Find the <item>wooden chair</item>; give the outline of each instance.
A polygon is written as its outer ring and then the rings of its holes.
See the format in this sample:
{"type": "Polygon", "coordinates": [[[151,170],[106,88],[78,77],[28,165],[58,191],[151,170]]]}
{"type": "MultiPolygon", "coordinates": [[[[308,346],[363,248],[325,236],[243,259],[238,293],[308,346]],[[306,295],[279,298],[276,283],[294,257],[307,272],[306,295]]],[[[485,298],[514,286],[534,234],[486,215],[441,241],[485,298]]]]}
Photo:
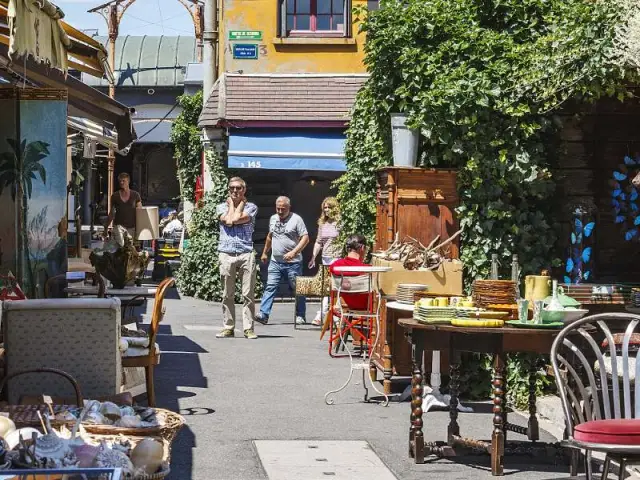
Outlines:
{"type": "Polygon", "coordinates": [[[160,283],[155,296],[151,322],[149,330],[149,343],[144,355],[138,356],[124,356],[122,359],[122,366],[128,368],[145,367],[145,373],[148,403],[150,407],[155,407],[154,374],[154,366],[160,364],[160,352],[155,343],[160,322],[162,321],[165,311],[163,304],[164,299],[167,289],[173,286],[176,281],[172,278],[167,278],[160,283]]]}
{"type": "Polygon", "coordinates": [[[568,438],[564,441],[564,445],[573,449],[571,475],[577,475],[578,452],[585,450],[584,461],[587,480],[593,478],[591,467],[591,452],[600,452],[606,455],[601,479],[607,479],[611,460],[617,461],[620,466],[619,478],[624,479],[627,460],[640,460],[640,398],[636,397],[636,389],[640,384],[640,326],[640,316],[622,313],[610,313],[589,316],[568,325],[558,335],[551,348],[551,361],[564,412],[568,438]]]}
{"type": "Polygon", "coordinates": [[[329,355],[335,358],[343,356],[337,354],[341,346],[344,350],[346,341],[351,337],[354,350],[358,349],[360,355],[370,353],[372,342],[372,335],[371,321],[377,316],[373,282],[368,275],[346,276],[337,276],[331,275],[331,293],[329,307],[325,323],[329,332],[329,355]],[[363,310],[353,310],[341,295],[354,294],[366,297],[367,308],[363,310]]]}

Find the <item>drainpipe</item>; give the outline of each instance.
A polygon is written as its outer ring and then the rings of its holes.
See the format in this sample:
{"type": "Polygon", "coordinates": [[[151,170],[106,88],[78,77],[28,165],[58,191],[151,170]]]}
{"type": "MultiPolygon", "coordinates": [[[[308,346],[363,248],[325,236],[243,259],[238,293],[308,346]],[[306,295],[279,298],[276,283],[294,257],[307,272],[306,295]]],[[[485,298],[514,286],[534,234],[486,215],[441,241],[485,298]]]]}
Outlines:
{"type": "Polygon", "coordinates": [[[216,66],[218,36],[217,19],[217,0],[206,0],[204,10],[204,30],[203,34],[204,52],[203,58],[204,68],[203,93],[203,101],[206,101],[215,81],[217,75],[216,66]]]}

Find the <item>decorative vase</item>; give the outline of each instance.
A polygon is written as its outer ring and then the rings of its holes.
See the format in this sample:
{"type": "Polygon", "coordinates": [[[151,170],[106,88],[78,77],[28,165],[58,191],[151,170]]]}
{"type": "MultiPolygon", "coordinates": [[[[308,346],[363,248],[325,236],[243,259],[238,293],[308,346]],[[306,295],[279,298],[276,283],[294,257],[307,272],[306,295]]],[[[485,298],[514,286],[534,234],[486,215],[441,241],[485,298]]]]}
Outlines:
{"type": "Polygon", "coordinates": [[[406,126],[407,114],[391,113],[392,145],[394,166],[405,167],[415,167],[417,163],[419,132],[417,129],[410,129],[406,126]]]}

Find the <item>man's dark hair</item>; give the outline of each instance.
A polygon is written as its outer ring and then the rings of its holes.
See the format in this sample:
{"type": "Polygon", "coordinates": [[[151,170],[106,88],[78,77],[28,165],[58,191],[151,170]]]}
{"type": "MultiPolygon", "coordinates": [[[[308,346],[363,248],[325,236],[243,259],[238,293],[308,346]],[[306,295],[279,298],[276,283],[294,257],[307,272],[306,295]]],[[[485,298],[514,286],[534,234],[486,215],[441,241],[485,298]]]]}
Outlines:
{"type": "Polygon", "coordinates": [[[362,247],[366,246],[366,240],[364,236],[357,234],[355,234],[348,237],[346,241],[346,248],[347,252],[356,251],[360,250],[362,247]]]}

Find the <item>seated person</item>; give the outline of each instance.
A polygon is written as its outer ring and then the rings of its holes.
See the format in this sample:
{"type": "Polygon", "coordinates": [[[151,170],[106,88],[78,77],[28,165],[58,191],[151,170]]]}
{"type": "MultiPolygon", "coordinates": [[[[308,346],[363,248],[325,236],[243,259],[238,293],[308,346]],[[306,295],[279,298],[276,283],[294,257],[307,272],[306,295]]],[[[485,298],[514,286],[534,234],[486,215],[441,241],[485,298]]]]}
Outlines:
{"type": "MultiPolygon", "coordinates": [[[[355,234],[349,237],[346,242],[346,247],[347,253],[346,257],[336,260],[330,265],[329,270],[332,275],[338,277],[353,277],[363,275],[362,273],[354,272],[336,272],[335,267],[348,267],[371,266],[363,262],[365,257],[367,248],[364,236],[355,234]]],[[[340,297],[350,310],[368,310],[369,300],[369,293],[348,293],[341,291],[340,297]]]]}
{"type": "Polygon", "coordinates": [[[182,222],[178,218],[177,212],[173,211],[168,217],[169,221],[164,227],[162,231],[163,233],[163,237],[171,236],[177,231],[182,231],[183,227],[182,222]]]}

